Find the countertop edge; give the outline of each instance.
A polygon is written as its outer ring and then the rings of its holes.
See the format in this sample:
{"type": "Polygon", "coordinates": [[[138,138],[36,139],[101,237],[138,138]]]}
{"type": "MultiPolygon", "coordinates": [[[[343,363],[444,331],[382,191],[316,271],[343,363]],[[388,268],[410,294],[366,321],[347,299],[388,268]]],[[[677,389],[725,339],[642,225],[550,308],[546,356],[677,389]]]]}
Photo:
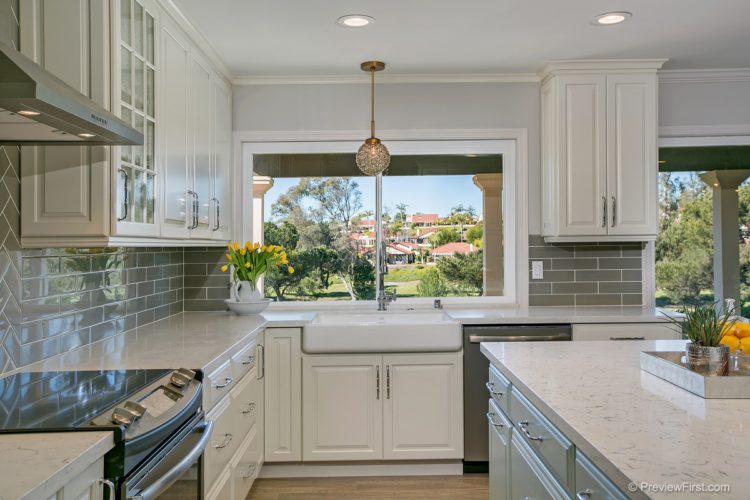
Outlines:
{"type": "Polygon", "coordinates": [[[481,343],[480,350],[499,371],[510,381],[513,386],[517,386],[523,395],[573,443],[576,448],[580,448],[587,458],[607,476],[622,492],[626,492],[629,498],[648,500],[650,497],[642,491],[632,492],[628,489],[628,485],[634,481],[616,466],[584,438],[580,434],[575,428],[570,425],[561,417],[552,408],[509,369],[493,353],[489,351],[481,343]]]}

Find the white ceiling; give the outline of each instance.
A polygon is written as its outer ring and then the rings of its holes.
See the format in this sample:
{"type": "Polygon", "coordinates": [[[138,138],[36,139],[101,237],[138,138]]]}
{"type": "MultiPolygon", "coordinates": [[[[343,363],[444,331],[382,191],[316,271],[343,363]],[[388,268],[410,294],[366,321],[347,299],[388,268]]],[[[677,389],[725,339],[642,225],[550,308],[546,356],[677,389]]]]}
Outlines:
{"type": "Polygon", "coordinates": [[[358,75],[360,62],[371,59],[385,60],[388,73],[405,75],[416,74],[521,73],[538,71],[546,60],[589,58],[669,58],[668,69],[724,68],[750,68],[750,0],[209,0],[172,0],[205,37],[236,76],[319,75],[358,75]],[[632,11],[633,17],[621,25],[599,27],[589,24],[596,14],[616,10],[632,11]],[[374,25],[361,29],[341,28],[335,22],[338,17],[354,13],[370,15],[376,19],[374,25]]]}

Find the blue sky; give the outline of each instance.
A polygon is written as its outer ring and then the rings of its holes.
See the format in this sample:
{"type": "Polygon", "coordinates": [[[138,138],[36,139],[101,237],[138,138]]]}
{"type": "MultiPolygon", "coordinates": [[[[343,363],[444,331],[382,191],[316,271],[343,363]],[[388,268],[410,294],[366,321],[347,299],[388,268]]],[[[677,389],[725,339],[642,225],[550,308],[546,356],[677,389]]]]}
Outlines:
{"type": "MultiPolygon", "coordinates": [[[[467,206],[472,205],[481,215],[482,201],[482,195],[478,188],[473,184],[471,175],[456,175],[452,176],[405,176],[383,177],[384,206],[393,210],[397,203],[407,203],[407,213],[437,213],[442,216],[448,215],[451,208],[460,204],[467,206]]],[[[271,206],[279,196],[298,183],[298,179],[292,178],[275,178],[273,187],[265,195],[265,211],[267,220],[271,213],[271,206]]],[[[375,201],[374,178],[368,177],[356,177],[362,192],[363,210],[374,210],[375,201]]]]}

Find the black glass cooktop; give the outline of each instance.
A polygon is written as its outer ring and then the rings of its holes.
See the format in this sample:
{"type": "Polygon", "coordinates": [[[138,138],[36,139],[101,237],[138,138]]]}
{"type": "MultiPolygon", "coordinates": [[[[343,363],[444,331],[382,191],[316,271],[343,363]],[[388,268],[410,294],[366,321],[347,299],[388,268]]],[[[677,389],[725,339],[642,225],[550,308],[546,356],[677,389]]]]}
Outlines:
{"type": "Polygon", "coordinates": [[[80,427],[105,410],[124,400],[139,389],[161,378],[171,370],[124,370],[41,372],[20,373],[0,379],[0,431],[36,429],[59,429],[80,427]]]}

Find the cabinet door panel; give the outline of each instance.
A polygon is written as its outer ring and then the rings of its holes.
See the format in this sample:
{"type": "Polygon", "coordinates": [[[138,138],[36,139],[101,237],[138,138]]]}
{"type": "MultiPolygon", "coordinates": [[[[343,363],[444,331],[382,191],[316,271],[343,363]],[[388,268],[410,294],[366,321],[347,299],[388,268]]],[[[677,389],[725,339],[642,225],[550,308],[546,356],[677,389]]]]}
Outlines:
{"type": "MultiPolygon", "coordinates": [[[[23,146],[21,164],[23,180],[20,211],[23,236],[96,236],[109,234],[109,148],[100,146],[23,146]]],[[[108,107],[108,81],[103,81],[98,75],[104,74],[108,63],[102,50],[92,50],[92,41],[96,46],[105,45],[106,38],[99,25],[91,25],[91,19],[96,19],[102,14],[101,5],[73,0],[47,1],[41,3],[42,8],[28,10],[29,16],[21,19],[21,31],[30,34],[22,52],[76,90],[103,106],[108,107]]]]}
{"type": "Polygon", "coordinates": [[[191,142],[192,188],[198,199],[198,226],[191,231],[191,237],[204,238],[209,237],[209,218],[211,191],[211,124],[210,107],[211,101],[210,72],[205,64],[200,60],[193,58],[190,64],[190,120],[191,142]]]}
{"type": "Polygon", "coordinates": [[[213,196],[211,224],[212,238],[226,240],[230,239],[231,218],[232,210],[231,189],[230,185],[232,172],[231,165],[231,94],[229,89],[219,78],[213,78],[212,94],[213,104],[212,108],[213,134],[213,141],[212,164],[213,196]]]}
{"type": "Polygon", "coordinates": [[[611,75],[607,77],[607,135],[608,167],[607,172],[609,200],[609,234],[620,235],[656,235],[657,214],[657,171],[658,162],[656,144],[656,76],[651,74],[638,75],[611,75]]]}
{"type": "Polygon", "coordinates": [[[489,446],[489,494],[490,500],[505,500],[508,496],[510,488],[509,482],[510,478],[508,474],[509,462],[508,458],[509,454],[508,444],[509,445],[511,423],[505,417],[502,411],[497,407],[493,401],[490,401],[488,408],[489,446]]]}
{"type": "Polygon", "coordinates": [[[383,362],[385,369],[384,430],[384,459],[442,459],[459,458],[463,456],[462,368],[461,357],[456,355],[396,355],[384,357],[383,362]]]}
{"type": "Polygon", "coordinates": [[[375,460],[383,458],[382,443],[382,402],[383,392],[377,388],[378,372],[382,381],[381,356],[317,356],[303,358],[303,413],[305,417],[303,423],[303,461],[356,460],[375,460]]]}
{"type": "Polygon", "coordinates": [[[265,334],[264,366],[263,371],[265,380],[266,396],[264,404],[265,437],[265,462],[296,462],[302,459],[301,441],[302,427],[301,364],[300,329],[288,328],[268,328],[265,334]]]}
{"type": "Polygon", "coordinates": [[[605,77],[596,75],[569,76],[565,75],[560,77],[560,170],[558,177],[558,196],[561,201],[558,226],[560,235],[603,235],[608,231],[604,222],[604,204],[606,200],[606,181],[605,90],[605,77]]]}
{"type": "Polygon", "coordinates": [[[567,495],[555,480],[534,455],[534,452],[527,447],[514,428],[511,433],[510,459],[511,491],[511,498],[518,499],[525,498],[529,500],[545,500],[549,499],[560,500],[566,499],[567,495]]]}
{"type": "Polygon", "coordinates": [[[162,152],[163,160],[164,219],[162,229],[162,236],[189,237],[187,227],[192,221],[192,201],[188,195],[189,185],[189,157],[188,102],[189,52],[187,42],[178,35],[176,29],[165,23],[162,33],[163,57],[162,71],[163,75],[163,105],[161,109],[162,152]]]}

